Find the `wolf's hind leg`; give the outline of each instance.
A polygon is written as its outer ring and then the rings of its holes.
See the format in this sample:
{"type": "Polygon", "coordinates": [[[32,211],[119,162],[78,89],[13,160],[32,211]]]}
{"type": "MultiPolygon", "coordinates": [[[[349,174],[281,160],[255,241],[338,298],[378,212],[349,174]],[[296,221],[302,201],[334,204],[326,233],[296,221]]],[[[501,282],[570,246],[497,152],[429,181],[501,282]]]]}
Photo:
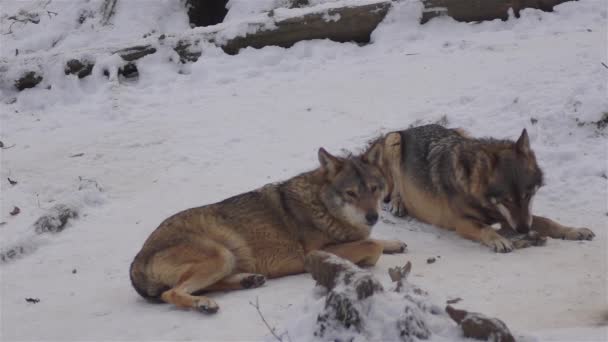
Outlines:
{"type": "Polygon", "coordinates": [[[219,308],[215,301],[205,296],[194,296],[192,293],[208,288],[233,272],[235,265],[235,257],[228,249],[211,241],[208,246],[201,247],[199,246],[183,245],[172,247],[156,256],[152,266],[162,277],[169,281],[174,280],[174,287],[162,293],[161,300],[185,308],[193,308],[204,313],[216,313],[219,308]]]}
{"type": "Polygon", "coordinates": [[[226,277],[218,282],[206,288],[207,290],[212,291],[223,291],[232,290],[247,289],[256,288],[262,286],[266,282],[266,278],[263,274],[245,273],[237,273],[226,277]]]}
{"type": "Polygon", "coordinates": [[[495,252],[504,253],[511,252],[514,248],[513,243],[507,238],[500,235],[492,228],[488,226],[481,226],[469,221],[461,221],[454,226],[457,233],[466,238],[480,242],[494,250],[495,252]]]}
{"type": "Polygon", "coordinates": [[[533,219],[531,229],[537,231],[540,235],[558,239],[573,240],[591,240],[596,236],[589,228],[579,228],[567,227],[547,218],[539,216],[533,216],[533,219]]]}

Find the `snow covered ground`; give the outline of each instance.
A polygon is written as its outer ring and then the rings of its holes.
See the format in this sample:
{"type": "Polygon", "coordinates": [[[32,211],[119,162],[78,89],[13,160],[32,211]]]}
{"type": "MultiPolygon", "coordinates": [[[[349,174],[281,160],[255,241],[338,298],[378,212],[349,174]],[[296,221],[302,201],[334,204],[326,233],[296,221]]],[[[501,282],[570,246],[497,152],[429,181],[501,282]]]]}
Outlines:
{"type": "MultiPolygon", "coordinates": [[[[597,121],[608,111],[607,68],[607,1],[585,0],[560,4],[552,14],[525,9],[521,19],[468,25],[443,18],[418,26],[419,2],[400,2],[373,35],[373,44],[362,47],[325,41],[302,42],[289,49],[270,47],[229,56],[209,45],[197,63],[183,65],[166,62],[173,52],[162,50],[139,61],[139,80],[123,82],[97,75],[81,79],[55,74],[51,90],[41,86],[18,93],[4,88],[0,94],[0,141],[13,148],[1,150],[1,175],[0,251],[32,237],[32,223],[56,203],[76,203],[83,213],[60,234],[35,241],[35,250],[17,260],[1,264],[1,340],[260,340],[269,335],[250,302],[258,298],[266,319],[280,331],[304,316],[317,300],[309,274],[273,280],[260,289],[212,295],[222,307],[217,315],[208,316],[143,301],[130,286],[127,267],[149,233],[167,216],[186,208],[210,203],[316,167],[316,149],[322,146],[335,153],[343,148],[356,151],[377,134],[447,117],[447,125],[467,128],[473,135],[516,138],[526,126],[547,181],[536,197],[535,212],[568,225],[592,228],[597,236],[592,242],[550,240],[547,246],[500,254],[441,229],[385,214],[372,235],[403,240],[410,246],[407,254],[382,257],[373,272],[385,280],[387,267],[413,262],[412,282],[430,292],[439,304],[454,296],[464,299],[456,306],[501,318],[513,331],[549,341],[607,341],[608,162],[606,132],[583,122],[597,121]],[[97,182],[103,192],[83,188],[79,177],[97,182]],[[25,297],[40,298],[39,304],[26,303],[25,297]],[[9,215],[14,205],[22,209],[18,216],[9,215]],[[426,264],[426,258],[439,256],[434,264],[426,264]],[[19,183],[9,186],[7,176],[19,183]]],[[[167,1],[122,1],[123,10],[106,33],[94,29],[82,31],[51,23],[63,17],[41,16],[47,30],[37,30],[33,23],[12,35],[1,35],[3,58],[18,48],[32,53],[84,47],[121,36],[134,37],[151,30],[179,31],[187,26],[187,17],[167,1]],[[67,34],[56,47],[47,44],[48,35],[67,34]],[[135,28],[128,24],[134,17],[143,21],[135,28]],[[160,18],[173,20],[159,26],[160,18]]],[[[21,6],[20,1],[1,0],[4,33],[7,15],[21,6]]]]}

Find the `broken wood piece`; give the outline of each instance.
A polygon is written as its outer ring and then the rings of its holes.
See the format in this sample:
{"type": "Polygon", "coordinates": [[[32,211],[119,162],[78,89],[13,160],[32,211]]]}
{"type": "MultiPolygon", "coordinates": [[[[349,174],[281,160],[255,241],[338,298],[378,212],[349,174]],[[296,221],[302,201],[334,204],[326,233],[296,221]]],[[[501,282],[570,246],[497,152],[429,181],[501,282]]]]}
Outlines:
{"type": "Polygon", "coordinates": [[[412,265],[410,261],[408,261],[405,265],[401,267],[397,266],[392,268],[389,268],[388,272],[391,279],[394,282],[402,281],[407,279],[407,277],[411,271],[412,265]]]}
{"type": "Polygon", "coordinates": [[[445,310],[453,320],[461,326],[464,336],[470,338],[481,340],[497,342],[516,342],[505,323],[496,318],[491,318],[478,313],[471,313],[464,310],[458,310],[449,305],[448,305],[445,310]]]}

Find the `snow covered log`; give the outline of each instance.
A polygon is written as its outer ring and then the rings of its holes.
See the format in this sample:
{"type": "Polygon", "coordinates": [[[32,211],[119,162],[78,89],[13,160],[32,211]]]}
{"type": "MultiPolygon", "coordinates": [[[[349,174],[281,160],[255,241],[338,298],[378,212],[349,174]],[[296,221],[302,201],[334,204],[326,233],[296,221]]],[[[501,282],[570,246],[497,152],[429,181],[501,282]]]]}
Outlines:
{"type": "Polygon", "coordinates": [[[512,9],[516,17],[519,17],[520,10],[527,8],[540,9],[544,11],[552,11],[554,6],[570,0],[422,0],[425,8],[421,21],[422,25],[436,16],[447,15],[458,21],[463,21],[467,22],[499,19],[506,20],[509,16],[509,10],[512,9]]]}
{"type": "MultiPolygon", "coordinates": [[[[169,47],[176,51],[182,63],[196,61],[201,55],[203,42],[213,43],[228,54],[234,55],[246,47],[261,48],[267,46],[289,47],[300,41],[316,39],[327,39],[338,42],[349,42],[366,43],[370,41],[371,33],[385,17],[392,5],[393,0],[378,0],[377,2],[337,7],[319,7],[283,9],[270,11],[265,19],[257,22],[241,23],[246,29],[244,35],[230,33],[236,26],[229,24],[221,24],[202,31],[187,32],[177,35],[169,35],[161,34],[155,37],[149,37],[131,45],[120,48],[102,47],[76,53],[70,57],[67,52],[59,56],[36,57],[18,56],[11,60],[4,59],[1,64],[10,65],[26,65],[19,74],[3,80],[8,81],[19,91],[36,86],[45,76],[41,66],[47,64],[44,59],[63,60],[65,73],[77,75],[80,79],[87,76],[92,72],[95,61],[89,57],[109,53],[118,55],[127,63],[135,61],[147,55],[155,53],[159,47],[169,47]]],[[[523,8],[536,8],[549,11],[556,5],[569,0],[421,0],[425,8],[422,14],[421,24],[434,17],[446,14],[459,21],[478,21],[508,18],[509,9],[513,9],[516,16],[523,8]]],[[[111,16],[114,10],[114,0],[105,0],[104,12],[111,16]]],[[[0,71],[9,68],[0,65],[0,71]]]]}
{"type": "MultiPolygon", "coordinates": [[[[262,28],[253,33],[231,39],[222,45],[222,49],[229,54],[236,54],[241,49],[247,47],[260,48],[273,45],[284,47],[290,47],[299,41],[317,39],[328,39],[338,42],[347,42],[368,43],[372,32],[384,18],[392,4],[389,0],[366,5],[338,7],[322,11],[275,21],[272,29],[266,29],[262,28]]],[[[274,12],[268,13],[271,17],[274,12]]]]}
{"type": "MultiPolygon", "coordinates": [[[[123,48],[102,47],[86,51],[80,51],[78,55],[45,57],[68,62],[63,66],[66,75],[73,74],[81,78],[88,76],[91,72],[95,63],[90,57],[102,54],[118,54],[126,63],[135,61],[147,55],[155,53],[160,46],[169,46],[178,54],[182,63],[195,61],[201,56],[201,42],[211,42],[221,48],[228,54],[236,54],[241,49],[247,47],[261,48],[270,45],[289,47],[300,41],[315,39],[328,39],[339,42],[369,43],[371,33],[384,18],[392,4],[392,0],[380,0],[370,4],[324,8],[317,10],[312,8],[303,14],[301,8],[283,9],[280,17],[273,11],[268,13],[268,19],[263,23],[237,23],[248,27],[248,33],[242,36],[222,36],[226,29],[231,30],[232,26],[219,26],[215,29],[198,32],[188,32],[178,35],[160,35],[155,38],[148,38],[123,48]]],[[[42,81],[43,75],[40,66],[46,64],[43,59],[19,56],[12,60],[3,60],[1,64],[14,65],[18,64],[30,66],[11,81],[18,90],[34,87],[42,81]]],[[[114,9],[112,0],[104,2],[110,14],[114,9]]]]}
{"type": "Polygon", "coordinates": [[[359,333],[364,323],[363,315],[356,303],[384,290],[380,282],[373,277],[370,272],[361,269],[352,263],[327,252],[315,251],[306,256],[305,268],[319,284],[330,291],[326,298],[324,312],[319,314],[317,321],[318,326],[315,335],[323,338],[328,331],[339,329],[352,329],[359,333]]]}
{"type": "Polygon", "coordinates": [[[403,283],[412,265],[408,263],[405,267],[392,269],[392,278],[401,284],[394,292],[386,292],[380,282],[368,271],[362,269],[348,261],[326,252],[316,251],[308,255],[305,262],[305,268],[320,285],[328,289],[323,308],[318,314],[316,319],[314,337],[324,340],[351,340],[361,338],[375,340],[397,340],[412,342],[421,339],[428,339],[431,335],[429,324],[430,316],[441,315],[441,310],[435,306],[428,304],[420,291],[415,287],[403,283]]]}

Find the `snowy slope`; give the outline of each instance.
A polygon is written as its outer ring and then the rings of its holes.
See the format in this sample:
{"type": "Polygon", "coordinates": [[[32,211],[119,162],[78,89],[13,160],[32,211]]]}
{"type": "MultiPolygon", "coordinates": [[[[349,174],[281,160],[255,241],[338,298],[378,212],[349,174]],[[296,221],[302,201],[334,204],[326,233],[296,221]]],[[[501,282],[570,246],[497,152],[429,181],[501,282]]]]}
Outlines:
{"type": "MultiPolygon", "coordinates": [[[[149,233],[166,217],[182,209],[214,202],[315,167],[318,146],[337,153],[343,148],[356,151],[377,134],[447,117],[448,125],[464,127],[474,135],[515,138],[526,126],[547,182],[535,200],[536,212],[569,225],[590,227],[598,235],[593,242],[549,241],[547,246],[502,255],[443,230],[414,221],[394,218],[386,212],[372,235],[408,242],[409,254],[382,257],[373,271],[384,280],[387,268],[413,261],[412,282],[429,291],[440,305],[446,298],[461,297],[460,307],[502,318],[513,331],[552,341],[606,341],[607,281],[608,175],[606,134],[590,124],[579,126],[576,121],[595,122],[608,110],[606,41],[606,0],[587,0],[559,5],[553,14],[526,9],[519,20],[496,21],[473,25],[439,18],[422,27],[416,24],[417,2],[401,2],[373,34],[373,44],[362,47],[325,41],[301,42],[290,48],[247,49],[235,57],[209,46],[196,64],[184,65],[167,63],[171,51],[160,51],[139,61],[139,80],[121,83],[96,76],[81,79],[59,76],[51,89],[37,88],[0,94],[0,141],[13,148],[1,150],[1,189],[0,250],[30,236],[33,222],[55,203],[79,202],[84,213],[61,233],[38,242],[36,251],[13,262],[0,264],[1,287],[0,340],[259,340],[269,335],[250,302],[258,298],[266,318],[279,329],[290,326],[314,304],[313,282],[307,274],[274,280],[257,290],[213,294],[222,310],[212,317],[145,302],[131,289],[127,270],[132,259],[149,233]],[[94,180],[104,188],[102,194],[78,192],[79,177],[94,180]],[[15,217],[8,214],[15,205],[23,211],[15,217]],[[41,298],[38,304],[25,303],[25,297],[41,298]],[[426,264],[427,257],[441,256],[435,264],[426,264]],[[7,185],[7,176],[20,182],[14,186],[7,185]]],[[[2,56],[32,37],[36,30],[13,39],[2,35],[2,56]]],[[[115,39],[93,30],[79,33],[78,44],[93,44],[96,39],[115,39]]],[[[126,18],[118,19],[111,30],[134,33],[126,18]]],[[[144,1],[157,4],[154,10],[138,9],[147,15],[168,5],[164,2],[144,1]]],[[[187,25],[185,17],[170,24],[177,30],[187,25]]],[[[180,19],[180,14],[165,7],[164,15],[180,19]]],[[[154,21],[137,27],[144,32],[156,25],[154,21]]],[[[136,1],[123,10],[138,14],[136,1]]],[[[14,2],[3,0],[1,5],[17,7],[14,2]]]]}

